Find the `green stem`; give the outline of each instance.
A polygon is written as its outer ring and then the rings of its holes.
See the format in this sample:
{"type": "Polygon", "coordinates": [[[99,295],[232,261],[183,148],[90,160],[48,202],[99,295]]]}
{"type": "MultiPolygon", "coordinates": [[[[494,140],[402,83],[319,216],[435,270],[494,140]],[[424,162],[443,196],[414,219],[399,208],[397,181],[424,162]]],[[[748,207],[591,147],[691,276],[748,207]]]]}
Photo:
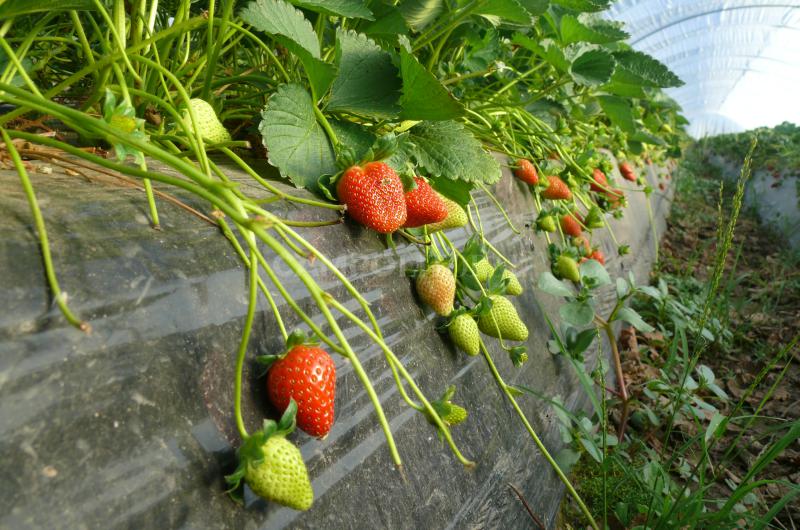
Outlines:
{"type": "Polygon", "coordinates": [[[531,437],[545,458],[566,488],[569,493],[574,499],[594,530],[599,530],[599,527],[584,502],[560,467],[552,457],[538,436],[526,417],[509,388],[502,378],[493,361],[483,341],[481,341],[481,350],[489,368],[499,387],[511,404],[531,437]]]}
{"type": "MultiPolygon", "coordinates": [[[[428,412],[433,420],[444,436],[458,460],[464,465],[470,467],[474,467],[475,463],[465,458],[461,453],[455,444],[447,427],[425,397],[410,375],[402,364],[392,351],[386,346],[384,341],[380,339],[361,321],[341,304],[337,301],[329,298],[331,305],[353,321],[381,347],[387,357],[390,364],[395,366],[423,404],[424,409],[428,412]]],[[[417,406],[412,405],[413,408],[420,410],[417,406]]],[[[397,386],[402,389],[401,385],[397,386]]]]}
{"type": "Polygon", "coordinates": [[[0,128],[0,133],[20,178],[24,190],[33,216],[36,229],[39,235],[40,246],[47,280],[55,301],[65,318],[70,324],[87,333],[91,332],[91,326],[74,315],[67,305],[66,294],[61,291],[52,261],[49,242],[43,217],[30,180],[24,165],[8,133],[4,128],[0,128]]]}
{"type": "Polygon", "coordinates": [[[241,407],[243,366],[256,309],[257,303],[257,294],[258,266],[255,256],[255,245],[251,243],[250,261],[249,290],[248,309],[236,359],[235,385],[234,388],[234,404],[235,418],[238,431],[242,439],[247,439],[248,435],[243,420],[241,407]]]}

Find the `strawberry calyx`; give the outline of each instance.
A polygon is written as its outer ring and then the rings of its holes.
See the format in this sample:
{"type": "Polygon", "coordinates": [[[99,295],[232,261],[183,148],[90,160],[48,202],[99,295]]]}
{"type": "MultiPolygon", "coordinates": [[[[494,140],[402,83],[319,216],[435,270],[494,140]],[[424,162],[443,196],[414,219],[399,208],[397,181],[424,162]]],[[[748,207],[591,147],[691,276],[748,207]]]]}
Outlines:
{"type": "Polygon", "coordinates": [[[284,437],[293,432],[296,426],[297,403],[292,399],[278,422],[271,419],[265,419],[263,423],[262,428],[246,437],[237,452],[238,465],[232,474],[224,476],[229,488],[227,492],[235,502],[242,502],[242,486],[248,465],[257,465],[263,462],[265,458],[263,450],[264,445],[271,437],[278,436],[284,437]]]}
{"type": "MultiPolygon", "coordinates": [[[[459,405],[452,403],[451,399],[457,389],[454,385],[450,385],[444,392],[440,398],[431,402],[431,407],[445,424],[449,427],[457,425],[461,423],[467,419],[468,411],[459,405]]],[[[426,417],[430,423],[435,424],[429,412],[426,409],[425,413],[426,417]]]]}
{"type": "Polygon", "coordinates": [[[293,330],[287,338],[284,350],[276,354],[270,354],[260,355],[255,358],[256,362],[268,369],[273,363],[287,356],[288,354],[294,347],[303,345],[308,346],[319,346],[319,341],[312,340],[303,330],[293,330]]]}

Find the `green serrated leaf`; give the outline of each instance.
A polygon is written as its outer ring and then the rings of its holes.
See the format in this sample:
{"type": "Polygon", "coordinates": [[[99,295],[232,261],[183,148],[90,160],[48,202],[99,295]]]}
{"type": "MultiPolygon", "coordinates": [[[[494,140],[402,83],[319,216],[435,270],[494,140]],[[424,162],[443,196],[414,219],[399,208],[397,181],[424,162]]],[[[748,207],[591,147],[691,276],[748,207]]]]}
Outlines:
{"type": "Polygon", "coordinates": [[[594,259],[590,259],[579,265],[581,278],[591,278],[593,285],[595,287],[611,284],[611,279],[604,266],[594,259]]]}
{"type": "Polygon", "coordinates": [[[588,325],[593,321],[595,313],[591,305],[586,302],[574,301],[564,304],[559,307],[559,314],[562,320],[574,326],[581,327],[588,325]]]}
{"type": "Polygon", "coordinates": [[[629,323],[635,327],[639,331],[647,333],[654,331],[653,327],[645,322],[639,314],[634,310],[627,307],[621,307],[616,314],[616,320],[621,320],[629,323]]]}
{"type": "Polygon", "coordinates": [[[409,29],[399,9],[393,6],[379,6],[374,7],[377,20],[361,29],[366,34],[372,36],[403,35],[408,33],[409,29]]]}
{"type": "Polygon", "coordinates": [[[431,176],[428,181],[434,189],[446,197],[454,201],[462,206],[466,206],[470,202],[471,198],[470,194],[473,187],[472,183],[468,183],[463,181],[457,181],[444,177],[437,177],[431,176]]]}
{"type": "Polygon", "coordinates": [[[294,5],[316,12],[323,13],[329,15],[346,17],[351,18],[359,18],[369,20],[374,20],[373,14],[361,0],[290,0],[294,5]]]}
{"type": "Polygon", "coordinates": [[[400,110],[399,101],[401,84],[397,69],[392,63],[391,56],[366,36],[350,31],[339,31],[337,33],[336,55],[339,71],[332,87],[327,109],[331,111],[342,111],[380,118],[396,117],[400,110]]]}
{"type": "Polygon", "coordinates": [[[327,91],[330,87],[336,74],[336,70],[335,66],[320,59],[316,58],[299,44],[286,37],[280,36],[275,36],[274,39],[299,58],[309,80],[312,89],[314,101],[320,99],[327,91]]]}
{"type": "Polygon", "coordinates": [[[340,144],[348,147],[353,150],[353,154],[356,161],[363,160],[375,142],[376,138],[374,134],[361,125],[353,122],[331,119],[329,122],[340,144]]]}
{"type": "Polygon", "coordinates": [[[531,20],[531,16],[527,9],[522,4],[516,0],[489,0],[482,3],[475,11],[476,14],[499,19],[497,21],[503,20],[520,24],[530,24],[531,20]]]}
{"type": "Polygon", "coordinates": [[[443,0],[404,0],[400,6],[400,12],[406,23],[413,31],[420,31],[436,19],[443,9],[443,0]]]}
{"type": "Polygon", "coordinates": [[[301,11],[295,8],[285,0],[252,0],[240,13],[241,18],[256,29],[272,35],[278,35],[286,37],[304,49],[316,59],[320,59],[320,50],[318,38],[311,24],[305,17],[301,11]]]}
{"type": "Polygon", "coordinates": [[[575,294],[573,289],[565,282],[556,278],[550,271],[544,271],[540,276],[537,286],[539,289],[554,296],[567,297],[571,297],[575,294]]]}
{"type": "Polygon", "coordinates": [[[660,137],[649,133],[643,130],[637,130],[633,135],[629,136],[629,140],[648,144],[653,145],[666,145],[666,142],[660,137]]]}
{"type": "Polygon", "coordinates": [[[626,100],[615,96],[598,96],[597,99],[601,107],[612,123],[618,127],[623,131],[627,133],[633,133],[636,129],[630,103],[626,100]]]}
{"type": "Polygon", "coordinates": [[[600,90],[611,94],[631,98],[646,98],[646,93],[641,85],[628,83],[621,80],[624,76],[619,64],[613,75],[610,82],[600,87],[600,90]]]}
{"type": "Polygon", "coordinates": [[[319,178],[323,175],[336,173],[337,168],[333,149],[323,129],[316,121],[313,102],[307,91],[297,83],[280,86],[270,98],[262,114],[262,120],[259,126],[267,150],[270,163],[279,169],[282,175],[290,179],[296,186],[316,190],[319,178]]]}
{"type": "Polygon", "coordinates": [[[600,85],[606,83],[610,80],[616,66],[616,63],[612,54],[605,50],[596,46],[588,45],[570,51],[571,63],[569,68],[569,72],[574,80],[582,85],[593,86],[600,85]]]}
{"type": "Polygon", "coordinates": [[[447,120],[460,117],[464,112],[464,107],[447,90],[436,77],[425,69],[413,55],[405,50],[401,50],[401,69],[403,84],[402,95],[400,101],[402,108],[401,119],[410,120],[447,120]]]}
{"type": "Polygon", "coordinates": [[[544,14],[547,10],[550,4],[549,0],[518,0],[523,6],[531,15],[536,16],[544,14]]]}
{"type": "Polygon", "coordinates": [[[499,163],[488,153],[483,148],[481,144],[462,124],[452,121],[424,121],[411,128],[411,141],[414,146],[414,156],[418,164],[426,170],[430,175],[471,182],[481,182],[492,184],[498,181],[502,175],[499,163]]]}
{"type": "Polygon", "coordinates": [[[631,50],[614,52],[614,56],[620,68],[627,74],[626,81],[630,84],[635,84],[634,81],[643,86],[665,88],[682,86],[685,83],[666,66],[658,60],[647,54],[642,52],[631,50]]]}
{"type": "Polygon", "coordinates": [[[551,39],[545,39],[538,42],[523,34],[517,33],[512,37],[512,42],[533,52],[546,61],[554,67],[563,72],[568,72],[570,68],[570,62],[565,56],[562,48],[556,42],[551,39]]]}
{"type": "Polygon", "coordinates": [[[609,8],[611,0],[551,0],[552,3],[573,11],[582,12],[598,12],[603,11],[609,8]]]}
{"type": "Polygon", "coordinates": [[[578,16],[566,15],[561,18],[560,25],[561,39],[564,44],[570,44],[580,42],[586,42],[598,44],[603,44],[627,39],[630,35],[621,29],[622,23],[598,19],[593,19],[584,14],[578,16]]]}

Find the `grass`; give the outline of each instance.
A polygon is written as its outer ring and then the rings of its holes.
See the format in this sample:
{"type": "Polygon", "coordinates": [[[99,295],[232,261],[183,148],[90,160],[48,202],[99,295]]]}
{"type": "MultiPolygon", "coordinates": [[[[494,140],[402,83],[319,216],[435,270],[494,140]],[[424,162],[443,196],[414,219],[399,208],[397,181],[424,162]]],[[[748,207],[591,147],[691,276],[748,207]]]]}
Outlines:
{"type": "MultiPolygon", "coordinates": [[[[721,190],[720,170],[710,165],[700,149],[690,149],[678,170],[676,199],[661,250],[661,259],[651,279],[659,294],[637,298],[634,308],[656,329],[648,334],[627,330],[620,339],[624,371],[632,395],[630,428],[625,438],[605,452],[601,460],[583,454],[573,470],[572,479],[593,515],[612,528],[793,528],[800,514],[798,477],[790,466],[797,454],[792,448],[800,434],[800,415],[789,404],[799,399],[797,356],[800,327],[797,309],[800,305],[800,276],[797,272],[797,254],[769,230],[761,227],[750,211],[735,219],[742,202],[742,185],[721,190]]],[[[562,515],[563,527],[580,527],[572,505],[567,499],[562,515]]],[[[611,423],[620,419],[613,398],[609,403],[611,423]]],[[[607,424],[597,413],[592,419],[595,429],[603,429],[607,424]]]]}

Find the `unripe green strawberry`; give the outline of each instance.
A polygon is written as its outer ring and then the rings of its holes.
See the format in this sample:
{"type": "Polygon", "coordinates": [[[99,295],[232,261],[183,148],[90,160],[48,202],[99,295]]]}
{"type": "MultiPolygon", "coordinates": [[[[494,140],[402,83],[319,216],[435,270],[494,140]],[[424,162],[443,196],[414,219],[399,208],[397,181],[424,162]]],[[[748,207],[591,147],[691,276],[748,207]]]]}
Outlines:
{"type": "Polygon", "coordinates": [[[509,280],[507,287],[506,294],[513,296],[517,296],[522,294],[523,290],[522,286],[517,277],[511,270],[505,269],[503,273],[503,277],[504,279],[508,278],[509,280]]]}
{"type": "Polygon", "coordinates": [[[457,203],[441,195],[440,196],[447,209],[448,213],[447,217],[442,221],[426,225],[428,232],[431,233],[440,230],[444,230],[461,227],[466,225],[468,221],[467,215],[463,208],[457,203]]]}
{"type": "MultiPolygon", "coordinates": [[[[450,401],[456,390],[455,386],[451,385],[445,392],[441,398],[431,402],[431,405],[433,409],[445,424],[452,426],[462,423],[467,418],[468,412],[462,407],[455,404],[450,401]]],[[[430,414],[426,412],[429,422],[434,423],[430,414]]]]}
{"type": "Polygon", "coordinates": [[[450,426],[454,426],[461,423],[467,419],[468,414],[466,409],[458,405],[448,402],[447,404],[446,411],[441,412],[437,411],[444,422],[450,426]]]}
{"type": "Polygon", "coordinates": [[[313,501],[313,491],[306,467],[299,449],[282,435],[276,434],[268,438],[261,448],[263,452],[263,460],[250,461],[246,464],[244,478],[254,493],[264,498],[298,510],[304,511],[309,509],[313,501]]]}
{"type": "Polygon", "coordinates": [[[577,262],[571,257],[566,255],[562,255],[558,258],[555,269],[558,275],[563,278],[568,279],[576,283],[580,281],[580,274],[577,262]]]}
{"type": "MultiPolygon", "coordinates": [[[[219,143],[231,141],[231,135],[219,120],[212,106],[204,100],[197,98],[193,98],[188,102],[195,116],[197,128],[204,140],[210,143],[219,143]]],[[[184,110],[183,115],[184,122],[189,129],[192,130],[192,121],[188,110],[184,110]]]]}
{"type": "Polygon", "coordinates": [[[450,324],[448,328],[449,335],[454,344],[460,349],[469,355],[475,356],[479,353],[480,343],[479,331],[478,326],[474,319],[468,314],[462,314],[455,317],[450,324]]]}
{"type": "Polygon", "coordinates": [[[487,258],[483,258],[483,259],[476,263],[474,266],[475,271],[478,281],[482,283],[486,282],[492,275],[494,271],[494,267],[490,264],[487,258]]]}
{"type": "Polygon", "coordinates": [[[505,297],[498,295],[491,295],[492,305],[490,310],[479,318],[478,323],[480,331],[487,335],[514,341],[525,341],[528,336],[528,329],[519,317],[517,312],[512,303],[505,297]]]}
{"type": "Polygon", "coordinates": [[[541,230],[547,232],[555,232],[557,228],[556,222],[553,216],[548,215],[538,219],[537,223],[537,227],[541,230]]]}
{"type": "Polygon", "coordinates": [[[439,264],[434,264],[429,267],[417,277],[416,284],[417,293],[422,301],[429,306],[439,315],[446,316],[452,312],[454,307],[454,300],[456,284],[455,279],[451,270],[443,265],[439,264]]]}

